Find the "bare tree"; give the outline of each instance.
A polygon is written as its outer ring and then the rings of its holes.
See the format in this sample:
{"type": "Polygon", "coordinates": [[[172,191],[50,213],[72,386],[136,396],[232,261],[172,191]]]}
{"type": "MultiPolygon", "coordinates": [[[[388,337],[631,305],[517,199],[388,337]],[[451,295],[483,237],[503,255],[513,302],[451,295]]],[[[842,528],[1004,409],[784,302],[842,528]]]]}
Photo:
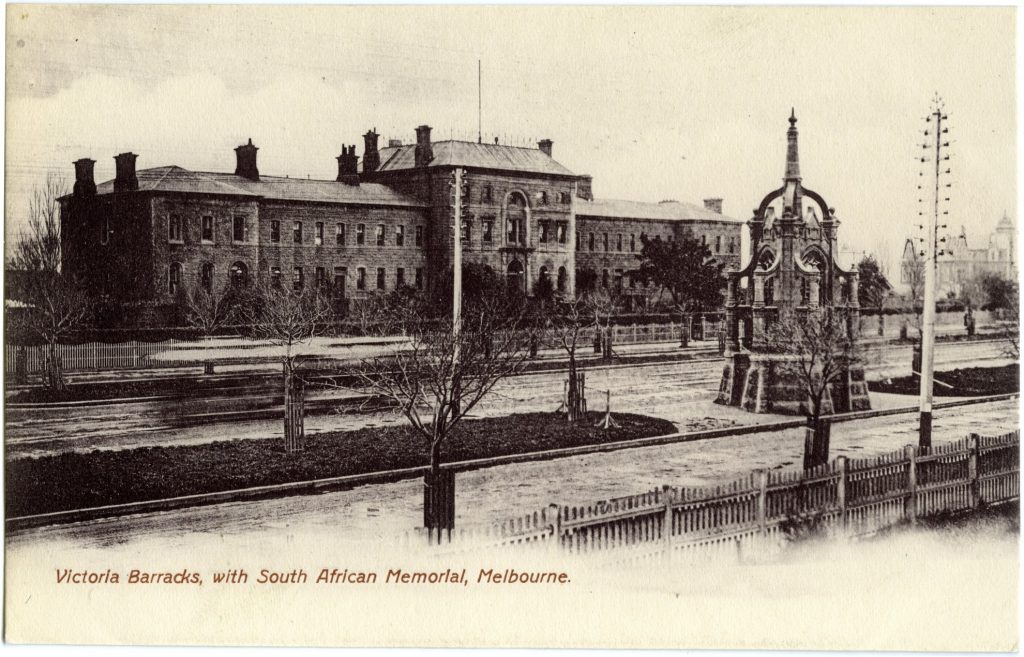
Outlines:
{"type": "MultiPolygon", "coordinates": [[[[211,338],[219,329],[235,320],[238,313],[239,294],[237,289],[229,283],[217,293],[202,285],[198,285],[185,289],[178,300],[186,323],[200,332],[207,339],[211,338]]],[[[214,361],[207,359],[204,363],[204,374],[214,374],[214,361]]]]}
{"type": "Polygon", "coordinates": [[[19,292],[27,306],[9,314],[13,330],[30,339],[41,341],[46,347],[43,371],[43,385],[49,389],[59,391],[66,389],[58,346],[86,324],[90,316],[89,298],[80,287],[61,272],[60,198],[67,194],[66,186],[60,177],[50,174],[43,183],[35,188],[30,202],[27,229],[15,246],[10,262],[13,268],[23,273],[23,287],[19,292]]]}
{"type": "Polygon", "coordinates": [[[568,357],[568,368],[567,397],[565,401],[567,418],[570,423],[582,419],[585,406],[585,392],[581,390],[578,370],[577,355],[581,334],[588,328],[595,325],[594,314],[589,307],[585,296],[579,296],[557,305],[547,317],[547,332],[568,357]]]}
{"type": "Polygon", "coordinates": [[[612,325],[614,318],[620,307],[620,298],[605,288],[601,288],[593,292],[587,294],[583,297],[586,310],[593,316],[593,324],[595,328],[595,347],[600,346],[600,352],[603,360],[610,360],[613,356],[613,348],[612,325]]]}
{"type": "Polygon", "coordinates": [[[283,372],[284,408],[284,442],[287,453],[304,449],[303,402],[304,381],[298,373],[306,357],[298,352],[298,347],[309,342],[312,337],[323,334],[330,325],[333,314],[329,298],[314,287],[307,287],[297,291],[287,290],[273,284],[255,286],[240,307],[240,314],[245,323],[249,324],[255,337],[262,339],[279,348],[283,372]]]}
{"type": "Polygon", "coordinates": [[[766,347],[771,352],[785,355],[788,372],[775,374],[793,378],[807,395],[807,401],[803,406],[809,422],[803,468],[807,469],[828,461],[829,428],[821,422],[823,401],[832,384],[840,382],[846,375],[857,356],[856,341],[852,336],[847,314],[839,309],[822,308],[799,314],[791,312],[784,313],[766,330],[766,347]]]}
{"type": "Polygon", "coordinates": [[[424,523],[429,530],[448,528],[445,509],[454,504],[454,488],[450,478],[445,479],[440,469],[442,458],[441,450],[455,428],[502,379],[519,371],[527,357],[531,332],[523,330],[526,314],[520,309],[510,316],[508,298],[503,294],[477,295],[463,307],[461,327],[456,332],[452,319],[446,316],[439,317],[431,304],[416,304],[404,310],[408,343],[389,354],[362,360],[352,371],[365,388],[376,396],[390,399],[429,448],[430,471],[425,479],[427,493],[425,497],[424,523]]]}

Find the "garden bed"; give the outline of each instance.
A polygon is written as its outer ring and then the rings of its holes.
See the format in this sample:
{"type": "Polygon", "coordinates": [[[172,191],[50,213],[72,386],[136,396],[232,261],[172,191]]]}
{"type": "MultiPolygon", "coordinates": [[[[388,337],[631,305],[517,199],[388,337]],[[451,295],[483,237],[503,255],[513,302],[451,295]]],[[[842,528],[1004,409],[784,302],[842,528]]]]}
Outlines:
{"type": "MultiPolygon", "coordinates": [[[[939,383],[933,384],[933,395],[963,397],[1004,394],[1019,392],[1019,364],[1013,364],[999,367],[954,369],[950,371],[935,372],[934,377],[939,383]],[[949,388],[941,382],[954,387],[949,388]]],[[[920,391],[920,382],[917,376],[908,376],[868,382],[869,391],[909,395],[918,395],[920,391]]]]}
{"type": "MultiPolygon", "coordinates": [[[[307,438],[305,451],[285,454],[281,440],[249,439],[187,446],[102,450],[34,458],[18,458],[7,461],[5,497],[7,516],[11,517],[319,479],[422,466],[429,464],[426,440],[406,425],[317,434],[307,438]]],[[[632,414],[613,414],[620,427],[606,431],[593,426],[604,414],[591,412],[585,420],[570,426],[561,414],[536,413],[463,421],[442,448],[442,462],[449,462],[605,443],[675,433],[676,427],[667,420],[632,414]]]]}

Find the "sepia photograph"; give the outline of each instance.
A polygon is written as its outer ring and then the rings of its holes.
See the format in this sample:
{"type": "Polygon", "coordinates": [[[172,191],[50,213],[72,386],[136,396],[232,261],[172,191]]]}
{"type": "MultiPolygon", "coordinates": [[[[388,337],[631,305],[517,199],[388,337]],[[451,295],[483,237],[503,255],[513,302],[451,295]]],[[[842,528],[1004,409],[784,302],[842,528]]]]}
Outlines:
{"type": "Polygon", "coordinates": [[[7,4],[4,205],[4,643],[23,645],[695,649],[1009,652],[1019,650],[1019,319],[1016,7],[95,5],[7,4]]]}

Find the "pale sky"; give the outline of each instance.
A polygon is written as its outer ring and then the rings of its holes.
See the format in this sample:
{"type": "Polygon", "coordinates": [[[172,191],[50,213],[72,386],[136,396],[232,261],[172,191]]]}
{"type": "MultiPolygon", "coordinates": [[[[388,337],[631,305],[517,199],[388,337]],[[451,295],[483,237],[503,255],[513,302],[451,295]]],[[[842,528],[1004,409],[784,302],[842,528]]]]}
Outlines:
{"type": "Polygon", "coordinates": [[[982,247],[1004,210],[1016,221],[1015,13],[1013,8],[880,8],[348,7],[51,6],[21,5],[7,8],[6,237],[18,231],[32,186],[54,170],[73,182],[73,159],[95,158],[97,183],[113,177],[113,155],[129,150],[138,154],[139,169],[174,164],[190,169],[234,171],[234,147],[253,138],[261,173],[333,179],[342,144],[355,144],[362,157],[362,134],[374,126],[387,139],[413,140],[416,125],[433,125],[435,139],[477,139],[477,60],[483,60],[482,117],[484,140],[525,145],[550,137],[556,159],[574,172],[593,174],[596,197],[656,201],[669,198],[697,203],[708,197],[723,197],[725,214],[745,221],[764,194],[781,185],[789,108],[797,109],[803,182],[837,208],[843,249],[877,252],[895,264],[905,237],[917,233],[921,130],[935,92],[944,98],[952,138],[950,233],[965,225],[971,247],[982,247]]]}

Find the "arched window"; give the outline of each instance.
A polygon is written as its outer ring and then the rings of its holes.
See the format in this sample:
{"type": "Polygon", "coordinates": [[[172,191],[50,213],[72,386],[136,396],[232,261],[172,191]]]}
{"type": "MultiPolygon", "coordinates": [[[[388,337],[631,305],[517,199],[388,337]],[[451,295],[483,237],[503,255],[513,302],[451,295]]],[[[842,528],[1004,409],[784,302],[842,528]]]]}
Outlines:
{"type": "Polygon", "coordinates": [[[512,194],[508,199],[506,211],[506,240],[508,245],[526,245],[526,225],[527,221],[526,202],[525,198],[519,194],[512,194]]]}
{"type": "Polygon", "coordinates": [[[248,268],[244,263],[239,261],[232,264],[230,271],[230,277],[232,285],[237,286],[245,286],[248,282],[248,268]]]}
{"type": "Polygon", "coordinates": [[[549,272],[547,267],[546,266],[542,266],[539,271],[539,279],[548,279],[549,277],[549,272]]]}
{"type": "Polygon", "coordinates": [[[182,275],[182,264],[175,262],[169,266],[168,286],[168,290],[171,295],[175,294],[180,290],[182,275]]]}
{"type": "Polygon", "coordinates": [[[563,266],[558,268],[557,283],[557,291],[563,294],[566,290],[567,284],[567,269],[563,266]]]}
{"type": "Polygon", "coordinates": [[[509,289],[521,292],[525,291],[525,286],[523,265],[517,260],[513,260],[507,267],[507,282],[509,289]]]}
{"type": "Polygon", "coordinates": [[[211,263],[203,263],[201,270],[201,283],[203,288],[208,292],[212,291],[214,274],[214,265],[211,263]]]}

